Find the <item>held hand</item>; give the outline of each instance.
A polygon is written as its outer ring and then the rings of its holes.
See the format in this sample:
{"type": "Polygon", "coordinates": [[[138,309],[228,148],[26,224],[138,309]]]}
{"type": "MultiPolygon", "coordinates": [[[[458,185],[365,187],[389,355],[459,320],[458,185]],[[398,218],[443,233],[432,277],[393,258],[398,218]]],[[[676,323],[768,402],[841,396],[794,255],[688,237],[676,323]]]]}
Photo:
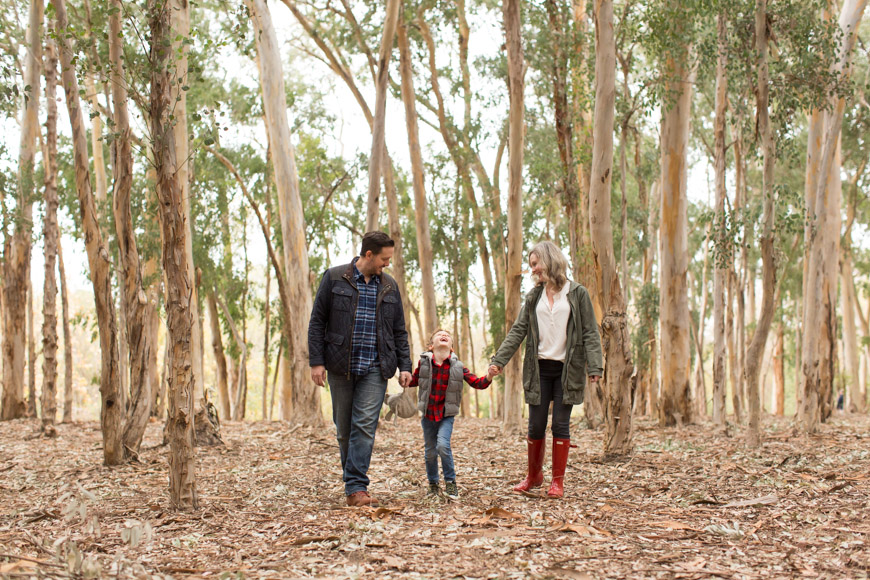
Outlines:
{"type": "Polygon", "coordinates": [[[590,375],[589,377],[589,381],[592,383],[598,383],[601,377],[597,375],[590,375]]]}
{"type": "Polygon", "coordinates": [[[500,375],[502,371],[502,367],[493,364],[489,366],[487,376],[491,380],[496,376],[500,375]]]}
{"type": "Polygon", "coordinates": [[[402,371],[399,376],[399,383],[401,387],[405,388],[409,387],[412,380],[412,376],[410,372],[402,371]]]}
{"type": "Polygon", "coordinates": [[[324,365],[319,365],[311,367],[311,377],[314,382],[317,386],[324,387],[326,383],[326,370],[324,365]]]}

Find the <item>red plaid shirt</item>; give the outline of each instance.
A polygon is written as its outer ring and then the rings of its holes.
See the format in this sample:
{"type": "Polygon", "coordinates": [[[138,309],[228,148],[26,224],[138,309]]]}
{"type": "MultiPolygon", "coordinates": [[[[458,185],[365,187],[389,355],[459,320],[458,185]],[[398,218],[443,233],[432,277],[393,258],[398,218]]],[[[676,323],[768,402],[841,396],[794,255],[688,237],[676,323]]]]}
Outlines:
{"type": "MultiPolygon", "coordinates": [[[[444,417],[445,404],[451,365],[449,356],[440,365],[436,363],[433,356],[432,361],[432,382],[425,417],[434,422],[441,421],[444,417]]],[[[475,389],[484,390],[492,383],[486,376],[478,377],[463,366],[463,375],[465,382],[475,389]]],[[[419,381],[420,362],[414,372],[409,387],[418,387],[419,381]]]]}

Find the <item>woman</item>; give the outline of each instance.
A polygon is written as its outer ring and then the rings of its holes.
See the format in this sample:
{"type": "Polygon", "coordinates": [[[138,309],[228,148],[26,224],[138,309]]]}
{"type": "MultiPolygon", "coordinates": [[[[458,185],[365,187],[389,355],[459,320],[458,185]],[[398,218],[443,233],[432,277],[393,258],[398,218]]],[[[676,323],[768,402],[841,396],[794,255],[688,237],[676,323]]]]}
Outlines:
{"type": "Polygon", "coordinates": [[[493,372],[497,373],[506,365],[525,339],[526,345],[523,372],[523,385],[526,402],[529,406],[528,437],[528,476],[513,489],[517,492],[526,492],[543,484],[542,469],[545,451],[545,437],[550,403],[553,403],[552,433],[553,441],[552,482],[547,495],[551,498],[561,498],[564,492],[563,483],[570,446],[569,422],[573,405],[583,403],[587,373],[592,383],[598,381],[603,371],[600,339],[593,307],[587,291],[582,285],[567,279],[567,260],[559,248],[550,241],[541,241],[530,250],[528,258],[534,287],[527,295],[518,317],[492,360],[493,372]]]}

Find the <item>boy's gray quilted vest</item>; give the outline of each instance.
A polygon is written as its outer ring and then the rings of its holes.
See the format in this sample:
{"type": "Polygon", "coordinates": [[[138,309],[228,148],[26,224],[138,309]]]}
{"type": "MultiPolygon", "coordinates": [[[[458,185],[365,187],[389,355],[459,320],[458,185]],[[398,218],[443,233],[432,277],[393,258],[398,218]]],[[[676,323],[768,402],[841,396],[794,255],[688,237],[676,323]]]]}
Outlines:
{"type": "MultiPolygon", "coordinates": [[[[444,417],[455,416],[459,413],[463,387],[464,375],[463,371],[464,366],[452,352],[450,358],[450,371],[445,403],[444,417]]],[[[418,410],[425,416],[430,396],[432,380],[432,352],[425,352],[421,354],[418,381],[419,386],[418,397],[418,410]]]]}

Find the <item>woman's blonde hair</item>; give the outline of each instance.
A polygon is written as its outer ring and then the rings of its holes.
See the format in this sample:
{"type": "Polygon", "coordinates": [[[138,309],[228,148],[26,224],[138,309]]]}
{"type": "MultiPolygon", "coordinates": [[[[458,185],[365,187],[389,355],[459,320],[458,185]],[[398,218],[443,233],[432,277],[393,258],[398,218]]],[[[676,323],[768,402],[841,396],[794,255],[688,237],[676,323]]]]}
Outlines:
{"type": "Polygon", "coordinates": [[[555,287],[560,288],[566,283],[567,279],[568,262],[560,248],[550,241],[544,240],[534,245],[529,252],[529,259],[534,253],[540,261],[543,272],[547,278],[555,287]]]}

